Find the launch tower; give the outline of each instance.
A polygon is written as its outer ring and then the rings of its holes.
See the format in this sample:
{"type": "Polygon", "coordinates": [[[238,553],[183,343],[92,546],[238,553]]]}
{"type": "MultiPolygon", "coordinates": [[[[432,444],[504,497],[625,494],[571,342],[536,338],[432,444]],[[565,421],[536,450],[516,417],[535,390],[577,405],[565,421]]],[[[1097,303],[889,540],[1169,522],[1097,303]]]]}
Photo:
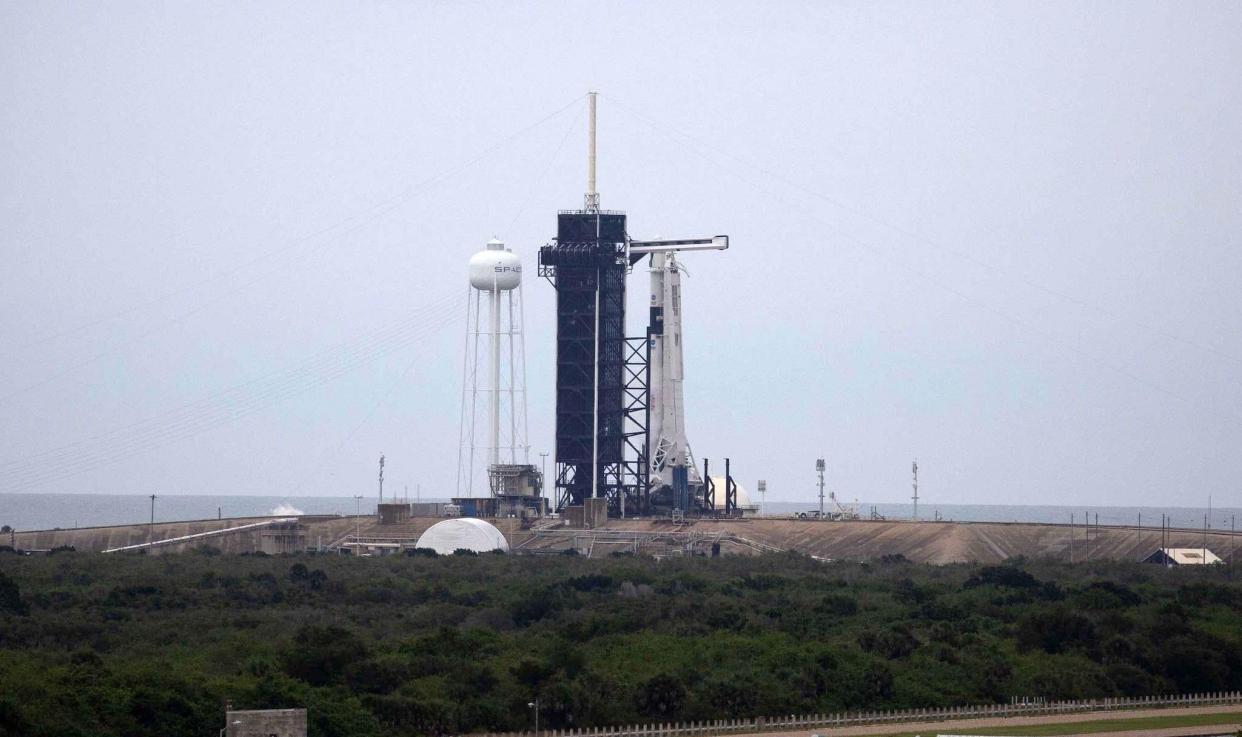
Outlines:
{"type": "Polygon", "coordinates": [[[558,213],[557,239],[539,250],[539,272],[557,289],[557,333],[555,506],[558,510],[596,498],[606,499],[610,515],[646,514],[651,511],[652,473],[667,474],[670,486],[678,478],[683,511],[694,502],[688,498],[691,468],[680,407],[670,413],[664,402],[680,402],[680,297],[670,300],[677,310],[675,376],[653,375],[653,357],[664,372],[664,351],[669,350],[663,312],[665,302],[662,281],[657,300],[654,262],[651,321],[644,336],[626,336],[626,279],[634,264],[651,254],[663,278],[667,264],[676,264],[674,251],[728,248],[728,236],[672,241],[634,241],[628,236],[626,213],[600,210],[596,181],[596,94],[589,95],[588,185],[582,209],[558,213]],[[664,388],[661,400],[652,394],[653,380],[664,388]],[[667,430],[656,436],[649,432],[654,421],[667,430]],[[652,450],[662,455],[658,469],[652,462],[652,450]],[[663,443],[653,449],[652,441],[663,443]]]}

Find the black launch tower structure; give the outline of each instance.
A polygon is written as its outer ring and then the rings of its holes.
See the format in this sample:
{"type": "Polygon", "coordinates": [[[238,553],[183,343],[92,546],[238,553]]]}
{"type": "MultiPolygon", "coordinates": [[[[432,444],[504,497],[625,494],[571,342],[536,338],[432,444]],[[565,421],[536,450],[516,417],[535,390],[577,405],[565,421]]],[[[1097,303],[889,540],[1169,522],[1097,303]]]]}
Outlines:
{"type": "Polygon", "coordinates": [[[539,250],[539,274],[550,280],[557,292],[556,446],[554,479],[555,508],[559,511],[593,497],[606,498],[610,515],[646,514],[649,504],[649,345],[647,337],[626,337],[626,278],[633,263],[643,257],[630,255],[625,213],[588,209],[558,213],[557,239],[539,250]]]}

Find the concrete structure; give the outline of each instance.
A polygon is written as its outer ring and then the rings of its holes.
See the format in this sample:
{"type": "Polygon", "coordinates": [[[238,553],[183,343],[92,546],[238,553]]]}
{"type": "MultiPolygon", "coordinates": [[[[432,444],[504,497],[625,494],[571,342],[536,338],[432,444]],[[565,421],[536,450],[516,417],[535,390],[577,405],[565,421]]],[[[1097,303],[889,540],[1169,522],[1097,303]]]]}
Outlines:
{"type": "Polygon", "coordinates": [[[1197,548],[1160,548],[1144,559],[1144,562],[1165,565],[1194,565],[1217,564],[1225,562],[1206,547],[1197,548]]]}
{"type": "Polygon", "coordinates": [[[304,551],[307,547],[307,541],[303,530],[297,519],[275,521],[260,530],[260,551],[270,555],[299,552],[304,551]]]}
{"type": "Polygon", "coordinates": [[[582,529],[599,529],[608,526],[608,511],[607,500],[603,498],[588,498],[583,500],[583,505],[568,505],[564,511],[565,524],[570,527],[582,529]]]}
{"type": "Polygon", "coordinates": [[[479,553],[491,552],[497,550],[508,552],[510,546],[503,533],[495,526],[485,521],[475,518],[455,518],[441,521],[430,527],[419,538],[415,548],[430,549],[441,555],[453,554],[456,550],[463,549],[479,553]]]}
{"type": "Polygon", "coordinates": [[[379,523],[383,525],[388,525],[399,524],[408,520],[411,516],[411,505],[398,503],[383,503],[378,505],[377,512],[379,523]]]}
{"type": "Polygon", "coordinates": [[[445,508],[450,505],[443,502],[416,502],[410,504],[411,513],[410,517],[439,517],[448,516],[445,508]]]}
{"type": "Polygon", "coordinates": [[[307,709],[234,710],[229,709],[226,713],[226,723],[225,734],[229,737],[307,737],[307,709]]]}

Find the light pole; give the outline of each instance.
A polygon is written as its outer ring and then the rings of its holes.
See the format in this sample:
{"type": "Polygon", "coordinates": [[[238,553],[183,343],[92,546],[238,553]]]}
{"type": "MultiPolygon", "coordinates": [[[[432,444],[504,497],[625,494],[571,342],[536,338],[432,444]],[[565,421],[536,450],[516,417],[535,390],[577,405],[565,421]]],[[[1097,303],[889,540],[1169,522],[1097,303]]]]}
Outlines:
{"type": "Polygon", "coordinates": [[[153,528],[154,522],[154,512],[155,502],[157,498],[156,494],[150,495],[151,505],[149,532],[149,542],[154,542],[154,532],[153,528]]]}
{"type": "Polygon", "coordinates": [[[356,524],[355,545],[354,549],[355,555],[358,551],[358,545],[360,537],[360,500],[363,498],[362,495],[356,495],[354,496],[356,503],[356,511],[355,518],[356,524]]]}
{"type": "Polygon", "coordinates": [[[538,696],[533,702],[528,702],[528,708],[534,709],[534,725],[535,737],[537,737],[540,733],[539,725],[540,707],[540,701],[538,696]]]}

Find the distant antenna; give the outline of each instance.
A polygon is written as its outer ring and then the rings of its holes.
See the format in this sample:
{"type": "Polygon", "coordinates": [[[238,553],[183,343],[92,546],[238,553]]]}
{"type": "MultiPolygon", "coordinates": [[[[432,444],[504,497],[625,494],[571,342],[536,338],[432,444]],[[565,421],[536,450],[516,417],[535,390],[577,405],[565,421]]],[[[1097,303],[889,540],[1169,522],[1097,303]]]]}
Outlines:
{"type": "Polygon", "coordinates": [[[379,473],[378,477],[379,485],[379,503],[383,504],[383,496],[382,491],[383,485],[385,458],[382,453],[379,459],[379,473]]]}
{"type": "Polygon", "coordinates": [[[593,213],[598,212],[600,201],[599,194],[596,190],[596,144],[597,92],[588,92],[589,108],[588,156],[588,168],[587,191],[585,195],[584,209],[588,212],[593,213]]]}
{"type": "Polygon", "coordinates": [[[825,470],[826,467],[825,460],[821,458],[816,460],[816,468],[818,475],[819,501],[820,505],[820,520],[824,519],[824,515],[825,511],[824,506],[825,470]]]}
{"type": "Polygon", "coordinates": [[[917,460],[914,460],[912,465],[913,475],[913,518],[916,522],[918,519],[918,467],[917,460]]]}

